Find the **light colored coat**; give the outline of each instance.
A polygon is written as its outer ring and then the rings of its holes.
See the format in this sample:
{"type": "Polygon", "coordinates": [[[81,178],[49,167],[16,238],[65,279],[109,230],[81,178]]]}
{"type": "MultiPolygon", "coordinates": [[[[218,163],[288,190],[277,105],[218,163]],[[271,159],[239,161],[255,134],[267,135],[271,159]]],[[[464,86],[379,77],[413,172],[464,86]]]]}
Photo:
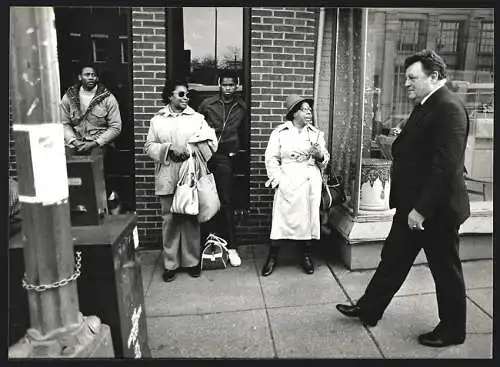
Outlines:
{"type": "Polygon", "coordinates": [[[174,114],[167,105],[159,111],[155,115],[151,120],[147,138],[144,147],[145,153],[155,161],[155,195],[168,195],[174,193],[179,177],[179,172],[182,162],[175,162],[170,159],[168,155],[168,151],[172,145],[179,147],[186,147],[189,145],[192,150],[208,145],[209,149],[200,149],[207,160],[209,159],[212,153],[217,150],[217,142],[214,130],[208,125],[203,116],[195,111],[189,106],[180,114],[174,114]]]}
{"type": "Polygon", "coordinates": [[[319,211],[321,196],[321,187],[322,183],[321,172],[318,166],[310,156],[309,151],[313,143],[318,143],[324,156],[323,161],[318,163],[324,168],[327,164],[330,157],[325,145],[323,133],[309,124],[300,131],[294,127],[290,120],[276,128],[271,134],[265,154],[265,162],[268,178],[278,182],[278,186],[275,191],[272,214],[272,226],[270,236],[272,240],[282,239],[307,240],[320,238],[320,220],[319,211]]]}

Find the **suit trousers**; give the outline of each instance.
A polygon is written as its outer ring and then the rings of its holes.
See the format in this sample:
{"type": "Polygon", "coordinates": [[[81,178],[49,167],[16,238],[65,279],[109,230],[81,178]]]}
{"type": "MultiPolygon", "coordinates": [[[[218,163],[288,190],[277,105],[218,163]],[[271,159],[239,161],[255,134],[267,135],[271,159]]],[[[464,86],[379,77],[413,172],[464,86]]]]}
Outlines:
{"type": "Polygon", "coordinates": [[[217,190],[221,205],[220,211],[209,221],[202,225],[202,230],[204,239],[209,233],[213,233],[225,239],[228,243],[228,248],[235,248],[235,241],[232,200],[233,180],[233,165],[232,158],[225,154],[218,152],[212,156],[208,163],[208,168],[214,175],[217,190]]]}
{"type": "Polygon", "coordinates": [[[201,257],[200,246],[200,227],[196,216],[173,213],[170,210],[173,199],[173,194],[169,195],[164,195],[160,196],[161,212],[163,220],[162,227],[163,250],[164,260],[164,270],[174,270],[180,267],[192,267],[198,265],[201,257]]]}
{"type": "Polygon", "coordinates": [[[424,221],[424,231],[411,230],[407,223],[407,212],[400,213],[396,212],[389,235],[386,240],[381,253],[381,260],[364,294],[357,303],[360,308],[360,316],[363,320],[378,321],[406,278],[419,252],[423,248],[434,280],[440,321],[439,326],[442,331],[454,336],[465,336],[466,328],[466,300],[465,287],[461,263],[459,255],[459,238],[458,233],[459,225],[448,217],[443,215],[424,221]]]}

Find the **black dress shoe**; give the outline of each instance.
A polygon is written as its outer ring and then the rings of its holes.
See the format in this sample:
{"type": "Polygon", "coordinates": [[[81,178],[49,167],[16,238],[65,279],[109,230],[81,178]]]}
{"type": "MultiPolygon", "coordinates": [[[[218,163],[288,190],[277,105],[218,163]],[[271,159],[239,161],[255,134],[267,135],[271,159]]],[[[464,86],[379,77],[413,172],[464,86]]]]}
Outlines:
{"type": "Polygon", "coordinates": [[[350,317],[359,317],[360,315],[360,310],[359,306],[355,305],[337,304],[336,307],[337,310],[344,315],[350,317]]]}
{"type": "Polygon", "coordinates": [[[314,266],[312,262],[312,260],[309,253],[304,253],[302,261],[302,266],[304,270],[307,274],[313,274],[314,272],[314,266]]]}
{"type": "Polygon", "coordinates": [[[460,337],[452,336],[448,336],[446,337],[440,333],[435,331],[431,331],[433,332],[426,333],[419,336],[418,339],[419,343],[426,346],[435,347],[443,347],[452,345],[456,345],[463,344],[465,340],[465,336],[460,337]]]}
{"type": "Polygon", "coordinates": [[[361,311],[359,306],[357,305],[353,305],[337,304],[336,307],[337,310],[344,315],[350,317],[358,317],[364,325],[371,326],[371,327],[376,326],[378,321],[374,320],[370,320],[363,317],[361,317],[360,311],[361,311]]]}
{"type": "Polygon", "coordinates": [[[177,274],[176,270],[165,270],[162,276],[162,277],[165,282],[170,282],[174,280],[176,278],[177,274]]]}
{"type": "Polygon", "coordinates": [[[201,273],[201,269],[200,265],[199,265],[192,267],[188,268],[188,274],[192,277],[196,278],[200,277],[201,273]]]}

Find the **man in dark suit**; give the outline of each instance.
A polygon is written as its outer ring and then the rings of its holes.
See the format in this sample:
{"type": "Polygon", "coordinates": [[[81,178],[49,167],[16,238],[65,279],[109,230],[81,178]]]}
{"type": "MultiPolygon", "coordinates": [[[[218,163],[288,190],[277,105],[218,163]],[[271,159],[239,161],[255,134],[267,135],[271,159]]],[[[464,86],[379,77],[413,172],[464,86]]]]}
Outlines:
{"type": "Polygon", "coordinates": [[[337,309],[346,316],[357,317],[367,326],[375,326],[408,274],[419,251],[423,247],[435,284],[440,322],[433,331],[419,336],[418,341],[424,345],[438,347],[464,343],[466,331],[466,304],[465,287],[459,253],[459,227],[471,214],[464,179],[464,155],[469,126],[468,115],[461,101],[445,87],[446,66],[442,58],[433,51],[424,50],[405,59],[406,86],[409,99],[415,101],[415,107],[401,132],[392,145],[393,160],[391,178],[390,206],[396,209],[391,229],[382,250],[380,263],[364,294],[355,305],[338,304],[337,309]]]}

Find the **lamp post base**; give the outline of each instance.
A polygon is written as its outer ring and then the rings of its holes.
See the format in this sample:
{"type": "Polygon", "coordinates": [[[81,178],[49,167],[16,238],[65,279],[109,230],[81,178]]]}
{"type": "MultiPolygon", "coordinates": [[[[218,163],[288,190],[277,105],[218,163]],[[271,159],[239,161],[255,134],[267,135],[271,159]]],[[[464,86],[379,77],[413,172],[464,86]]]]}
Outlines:
{"type": "Polygon", "coordinates": [[[102,324],[99,318],[95,316],[84,317],[80,315],[81,321],[79,325],[60,328],[46,335],[42,335],[35,329],[28,329],[25,336],[18,342],[9,348],[9,359],[38,358],[114,358],[114,353],[110,329],[108,325],[102,324]]]}

